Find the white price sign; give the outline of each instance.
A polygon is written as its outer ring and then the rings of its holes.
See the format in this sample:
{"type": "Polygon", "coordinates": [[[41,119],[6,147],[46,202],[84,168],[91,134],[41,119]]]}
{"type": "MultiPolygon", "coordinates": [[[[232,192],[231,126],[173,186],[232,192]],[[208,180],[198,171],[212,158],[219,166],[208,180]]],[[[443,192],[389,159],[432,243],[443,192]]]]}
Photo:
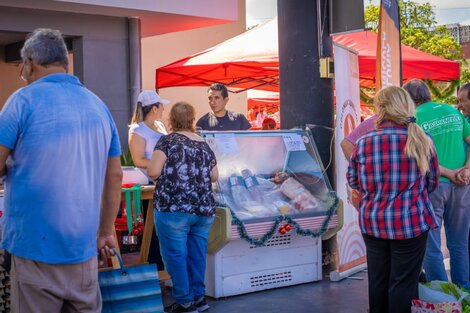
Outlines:
{"type": "Polygon", "coordinates": [[[235,153],[239,152],[239,148],[235,137],[234,134],[215,134],[215,137],[216,145],[219,151],[223,153],[235,153]]]}
{"type": "Polygon", "coordinates": [[[291,134],[287,135],[283,135],[283,138],[287,151],[305,151],[306,149],[305,144],[303,140],[301,135],[297,134],[291,134]]]}

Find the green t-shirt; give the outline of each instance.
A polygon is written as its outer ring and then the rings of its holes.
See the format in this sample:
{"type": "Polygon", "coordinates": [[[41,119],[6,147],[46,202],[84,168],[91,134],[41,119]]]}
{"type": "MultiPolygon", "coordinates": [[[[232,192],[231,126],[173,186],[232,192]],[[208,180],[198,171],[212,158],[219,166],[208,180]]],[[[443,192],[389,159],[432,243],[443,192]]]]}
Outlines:
{"type": "MultiPolygon", "coordinates": [[[[466,154],[463,143],[466,137],[470,136],[470,125],[462,114],[457,110],[449,105],[432,102],[428,102],[417,107],[416,112],[417,123],[421,126],[423,130],[431,136],[434,142],[438,159],[439,165],[443,166],[450,169],[456,169],[462,167],[466,161],[466,154]]],[[[448,179],[441,176],[440,181],[449,181],[448,179]]]]}

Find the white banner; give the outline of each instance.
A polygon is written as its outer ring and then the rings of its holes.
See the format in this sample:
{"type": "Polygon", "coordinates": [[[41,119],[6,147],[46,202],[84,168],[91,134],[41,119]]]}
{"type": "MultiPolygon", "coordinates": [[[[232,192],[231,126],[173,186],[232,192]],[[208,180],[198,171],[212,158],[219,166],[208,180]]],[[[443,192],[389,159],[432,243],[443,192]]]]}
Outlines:
{"type": "Polygon", "coordinates": [[[348,200],[348,187],[346,176],[348,161],[345,157],[340,146],[341,141],[360,123],[360,100],[358,58],[358,54],[338,44],[334,44],[334,59],[336,102],[335,158],[336,164],[336,190],[339,198],[342,199],[344,206],[344,217],[343,226],[337,235],[337,261],[338,267],[337,271],[330,273],[330,279],[336,281],[346,277],[355,272],[364,268],[366,261],[366,250],[358,224],[358,215],[356,210],[348,200]]]}

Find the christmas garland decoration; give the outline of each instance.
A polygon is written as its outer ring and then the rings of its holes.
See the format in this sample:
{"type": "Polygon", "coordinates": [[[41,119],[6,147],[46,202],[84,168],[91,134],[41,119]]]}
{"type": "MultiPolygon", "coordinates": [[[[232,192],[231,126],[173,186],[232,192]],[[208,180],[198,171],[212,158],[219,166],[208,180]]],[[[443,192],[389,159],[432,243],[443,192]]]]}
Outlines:
{"type": "Polygon", "coordinates": [[[451,96],[455,91],[461,80],[457,79],[452,81],[450,81],[450,83],[445,89],[441,90],[436,86],[432,80],[426,79],[424,81],[429,88],[434,98],[438,101],[442,101],[451,96]]]}
{"type": "Polygon", "coordinates": [[[268,231],[259,239],[252,238],[247,232],[244,224],[235,214],[231,209],[232,223],[236,225],[241,238],[254,246],[258,247],[265,246],[267,241],[271,239],[275,234],[279,226],[282,222],[286,222],[285,227],[289,224],[289,229],[285,228],[280,229],[284,229],[284,233],[293,229],[297,235],[303,236],[318,237],[325,233],[328,229],[328,225],[333,215],[336,211],[339,203],[339,199],[334,191],[329,191],[327,203],[329,208],[321,227],[318,231],[314,231],[307,229],[303,229],[290,215],[281,215],[275,218],[274,223],[268,231]]]}
{"type": "Polygon", "coordinates": [[[371,89],[367,88],[367,89],[361,87],[360,90],[360,100],[365,103],[368,104],[373,104],[373,100],[375,93],[375,89],[371,89]],[[364,90],[366,90],[373,91],[370,94],[364,90]]]}
{"type": "MultiPolygon", "coordinates": [[[[437,101],[444,101],[454,94],[455,91],[461,80],[457,79],[449,82],[448,86],[442,90],[441,90],[435,85],[433,80],[428,79],[424,79],[424,81],[428,87],[433,97],[437,101]]],[[[366,88],[360,87],[360,100],[364,103],[369,104],[373,104],[374,92],[375,89],[371,88],[366,88]]]]}

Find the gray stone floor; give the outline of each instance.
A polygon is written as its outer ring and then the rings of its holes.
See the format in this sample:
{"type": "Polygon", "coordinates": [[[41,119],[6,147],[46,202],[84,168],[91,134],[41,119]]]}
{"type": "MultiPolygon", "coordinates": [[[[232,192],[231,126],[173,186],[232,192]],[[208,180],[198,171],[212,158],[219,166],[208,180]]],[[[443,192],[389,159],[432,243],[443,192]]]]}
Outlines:
{"type": "MultiPolygon", "coordinates": [[[[324,277],[322,281],[311,283],[268,290],[224,298],[216,299],[208,298],[208,302],[211,308],[207,313],[271,313],[275,312],[294,313],[366,313],[368,308],[367,281],[367,271],[362,271],[355,274],[350,278],[344,279],[339,282],[331,282],[329,277],[324,277]]],[[[123,254],[124,264],[134,264],[138,263],[138,252],[127,254],[123,254]]],[[[162,293],[165,306],[172,304],[171,293],[171,288],[162,286],[162,293]]]]}
{"type": "MultiPolygon", "coordinates": [[[[274,312],[295,313],[366,313],[368,308],[368,296],[367,271],[362,271],[339,282],[331,282],[328,277],[324,277],[322,281],[311,283],[287,287],[268,290],[225,298],[215,299],[208,298],[208,302],[211,308],[207,313],[270,313],[274,312]]],[[[168,305],[172,303],[171,296],[171,288],[162,286],[162,291],[164,304],[168,305]]],[[[138,252],[123,255],[126,264],[134,264],[138,262],[138,252]]],[[[446,265],[446,269],[449,270],[448,250],[445,247],[445,235],[443,231],[442,236],[442,247],[446,265]]]]}
{"type": "MultiPolygon", "coordinates": [[[[327,276],[319,282],[305,284],[269,290],[225,298],[217,299],[207,299],[211,308],[207,313],[270,313],[274,312],[293,313],[358,313],[367,312],[368,305],[367,288],[367,275],[366,270],[356,274],[351,278],[345,279],[339,282],[331,282],[327,276]]],[[[171,298],[171,288],[164,288],[163,292],[165,305],[170,304],[171,298]]]]}
{"type": "MultiPolygon", "coordinates": [[[[339,282],[331,282],[328,277],[324,277],[322,281],[311,283],[287,287],[268,290],[224,298],[216,299],[208,298],[208,302],[211,308],[207,313],[270,313],[274,312],[293,313],[366,313],[368,308],[368,296],[367,271],[362,271],[355,274],[350,278],[347,278],[339,282]]],[[[124,264],[134,264],[138,262],[138,252],[123,255],[124,264]]],[[[164,304],[168,305],[172,303],[171,296],[171,288],[162,286],[162,291],[164,304]]],[[[445,259],[446,269],[449,270],[449,265],[448,252],[445,246],[445,235],[443,231],[442,236],[443,241],[442,245],[443,252],[445,259]]]]}

